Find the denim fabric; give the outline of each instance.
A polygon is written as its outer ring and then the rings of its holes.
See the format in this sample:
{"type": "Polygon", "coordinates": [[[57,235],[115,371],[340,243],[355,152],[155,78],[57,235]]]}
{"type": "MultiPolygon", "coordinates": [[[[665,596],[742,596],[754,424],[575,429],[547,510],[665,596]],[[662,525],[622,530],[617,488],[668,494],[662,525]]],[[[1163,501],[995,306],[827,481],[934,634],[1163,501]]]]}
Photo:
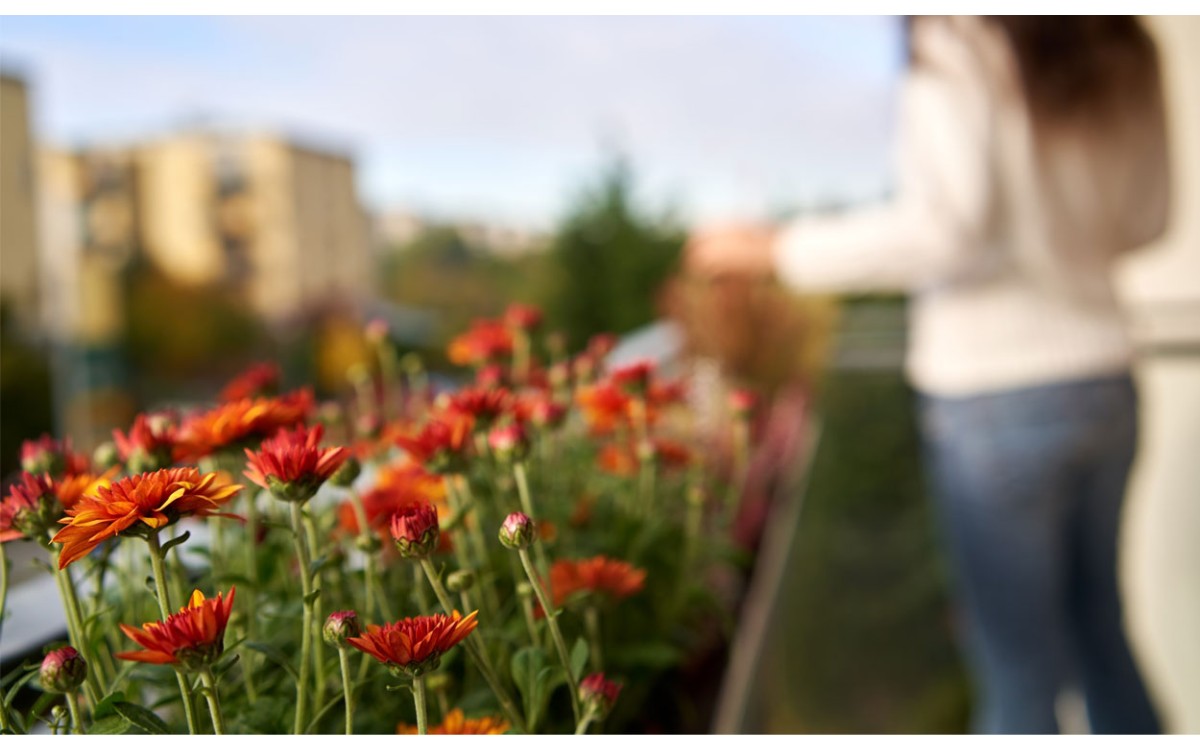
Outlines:
{"type": "Polygon", "coordinates": [[[921,397],[921,412],[929,474],[964,613],[964,647],[977,687],[976,731],[987,733],[1057,733],[1055,702],[1061,687],[1077,683],[1083,693],[1093,733],[1156,733],[1160,728],[1124,635],[1117,571],[1118,531],[1127,478],[1137,444],[1137,397],[1130,377],[1122,376],[1050,385],[963,398],[921,397]]]}

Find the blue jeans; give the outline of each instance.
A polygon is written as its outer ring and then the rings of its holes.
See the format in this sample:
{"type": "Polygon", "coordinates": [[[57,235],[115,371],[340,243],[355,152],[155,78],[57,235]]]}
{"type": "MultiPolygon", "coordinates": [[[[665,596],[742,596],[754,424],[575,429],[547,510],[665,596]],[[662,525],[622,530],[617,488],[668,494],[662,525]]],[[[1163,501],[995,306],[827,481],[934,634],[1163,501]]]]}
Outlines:
{"type": "Polygon", "coordinates": [[[1117,571],[1118,530],[1128,474],[1137,443],[1137,397],[1131,378],[1117,375],[963,398],[921,397],[921,412],[929,474],[965,618],[965,650],[977,689],[976,731],[988,733],[1057,733],[1055,702],[1060,689],[1069,682],[1082,688],[1093,733],[1157,733],[1160,727],[1124,634],[1117,571]]]}

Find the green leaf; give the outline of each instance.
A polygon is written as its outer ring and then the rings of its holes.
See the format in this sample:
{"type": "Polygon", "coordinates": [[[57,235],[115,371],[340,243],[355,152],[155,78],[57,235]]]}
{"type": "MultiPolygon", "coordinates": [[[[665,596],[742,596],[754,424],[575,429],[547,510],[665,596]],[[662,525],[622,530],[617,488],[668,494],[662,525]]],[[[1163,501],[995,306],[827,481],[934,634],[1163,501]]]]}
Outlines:
{"type": "Polygon", "coordinates": [[[39,674],[39,670],[34,669],[30,671],[18,680],[9,690],[5,697],[5,705],[11,705],[15,697],[22,687],[30,681],[31,679],[39,674]]]}
{"type": "Polygon", "coordinates": [[[577,682],[580,680],[584,669],[587,663],[590,651],[588,643],[583,637],[578,637],[573,646],[570,655],[570,662],[571,672],[577,682]]]}
{"type": "Polygon", "coordinates": [[[191,535],[191,531],[185,531],[183,534],[170,540],[163,544],[162,544],[160,554],[164,560],[170,549],[183,543],[189,539],[191,535]]]}
{"type": "Polygon", "coordinates": [[[119,735],[128,733],[133,726],[125,717],[118,715],[111,715],[95,721],[87,727],[88,734],[95,735],[119,735]]]}
{"type": "Polygon", "coordinates": [[[92,713],[95,719],[101,719],[116,714],[115,704],[125,700],[124,692],[116,691],[103,698],[97,705],[92,713]]]}
{"type": "Polygon", "coordinates": [[[344,694],[339,692],[321,708],[311,720],[304,734],[312,734],[317,727],[319,722],[331,709],[344,701],[344,694]]]}
{"type": "Polygon", "coordinates": [[[168,727],[156,714],[137,704],[122,701],[114,704],[115,711],[131,724],[150,734],[168,734],[170,731],[168,727]]]}
{"type": "Polygon", "coordinates": [[[264,655],[269,660],[286,671],[291,676],[293,680],[299,681],[299,675],[296,670],[292,665],[288,656],[276,647],[270,644],[259,642],[253,642],[247,641],[244,645],[249,648],[264,655]]]}

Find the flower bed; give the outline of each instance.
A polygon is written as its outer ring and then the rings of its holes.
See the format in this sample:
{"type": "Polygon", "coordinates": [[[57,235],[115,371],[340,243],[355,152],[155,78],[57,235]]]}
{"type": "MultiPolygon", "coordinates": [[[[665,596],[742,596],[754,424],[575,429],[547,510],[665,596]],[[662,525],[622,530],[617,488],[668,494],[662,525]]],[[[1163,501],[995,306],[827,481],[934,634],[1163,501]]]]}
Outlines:
{"type": "Polygon", "coordinates": [[[0,541],[32,540],[46,548],[67,616],[70,644],[49,644],[47,654],[0,679],[2,730],[23,733],[48,724],[55,732],[380,733],[622,732],[703,727],[646,715],[647,706],[684,716],[690,699],[686,687],[675,691],[668,711],[661,692],[687,663],[705,655],[728,634],[733,613],[712,582],[736,577],[744,557],[728,540],[748,454],[750,401],[741,393],[724,405],[728,460],[714,461],[684,382],[664,379],[647,362],[608,370],[603,364],[614,339],[599,336],[586,351],[569,358],[540,346],[537,310],[514,305],[503,320],[480,322],[452,343],[449,356],[474,371],[475,381],[454,392],[432,395],[420,367],[401,364],[383,329],[373,323],[366,332],[378,358],[348,404],[318,404],[306,389],[273,396],[278,370],[258,367],[224,388],[216,405],[189,414],[144,414],[89,461],[52,437],[26,443],[22,475],[0,505],[0,541]],[[17,707],[21,688],[36,685],[44,692],[32,705],[17,707]]]}

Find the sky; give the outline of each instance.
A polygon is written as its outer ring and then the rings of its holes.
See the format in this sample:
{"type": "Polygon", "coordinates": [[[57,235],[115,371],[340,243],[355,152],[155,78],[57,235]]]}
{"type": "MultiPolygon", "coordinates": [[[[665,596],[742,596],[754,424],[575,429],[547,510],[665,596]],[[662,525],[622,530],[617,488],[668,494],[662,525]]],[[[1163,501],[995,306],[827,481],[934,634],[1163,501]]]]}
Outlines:
{"type": "Polygon", "coordinates": [[[355,161],[360,198],[371,211],[401,211],[543,229],[554,223],[615,153],[623,154],[635,170],[640,205],[694,222],[758,216],[822,201],[861,202],[882,195],[890,183],[890,148],[896,84],[902,56],[898,20],[886,17],[222,17],[4,17],[0,21],[0,66],[25,78],[30,87],[36,136],[56,146],[119,143],[199,125],[274,131],[349,154],[355,161]]]}

